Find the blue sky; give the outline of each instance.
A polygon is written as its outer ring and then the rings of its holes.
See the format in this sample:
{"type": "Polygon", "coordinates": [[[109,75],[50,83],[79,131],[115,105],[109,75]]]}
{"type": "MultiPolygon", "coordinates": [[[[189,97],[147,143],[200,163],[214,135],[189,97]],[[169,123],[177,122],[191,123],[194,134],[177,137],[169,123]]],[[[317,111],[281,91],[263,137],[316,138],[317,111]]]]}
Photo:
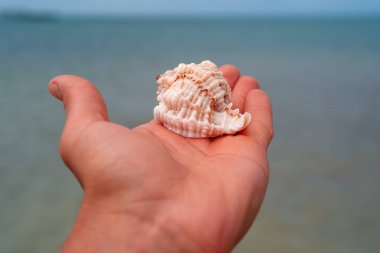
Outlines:
{"type": "Polygon", "coordinates": [[[373,15],[380,15],[380,0],[260,0],[160,0],[0,0],[0,10],[20,8],[30,10],[53,11],[66,14],[95,14],[110,15],[114,14],[119,15],[171,15],[203,15],[207,14],[216,15],[292,15],[296,14],[303,15],[364,15],[368,14],[373,15]]]}

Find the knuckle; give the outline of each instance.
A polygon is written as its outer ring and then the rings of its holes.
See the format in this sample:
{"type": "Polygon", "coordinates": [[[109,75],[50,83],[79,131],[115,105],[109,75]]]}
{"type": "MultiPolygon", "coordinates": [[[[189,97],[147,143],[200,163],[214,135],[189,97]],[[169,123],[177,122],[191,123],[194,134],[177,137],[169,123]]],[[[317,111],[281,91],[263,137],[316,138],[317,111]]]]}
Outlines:
{"type": "Polygon", "coordinates": [[[71,164],[72,160],[74,160],[78,153],[80,149],[79,136],[71,134],[69,134],[69,132],[64,130],[63,134],[62,134],[60,146],[59,151],[61,158],[68,167],[69,167],[73,164],[71,164]]]}

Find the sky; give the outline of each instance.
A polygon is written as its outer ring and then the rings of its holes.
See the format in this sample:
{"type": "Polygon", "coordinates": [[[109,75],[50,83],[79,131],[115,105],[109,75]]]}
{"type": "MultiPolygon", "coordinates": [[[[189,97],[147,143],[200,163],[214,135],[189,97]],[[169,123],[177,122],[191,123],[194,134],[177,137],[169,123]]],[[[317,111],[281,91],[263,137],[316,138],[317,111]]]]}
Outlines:
{"type": "Polygon", "coordinates": [[[375,15],[380,16],[380,0],[0,0],[0,10],[19,9],[38,11],[51,11],[63,14],[110,15],[172,15],[176,16],[181,15],[375,15]]]}

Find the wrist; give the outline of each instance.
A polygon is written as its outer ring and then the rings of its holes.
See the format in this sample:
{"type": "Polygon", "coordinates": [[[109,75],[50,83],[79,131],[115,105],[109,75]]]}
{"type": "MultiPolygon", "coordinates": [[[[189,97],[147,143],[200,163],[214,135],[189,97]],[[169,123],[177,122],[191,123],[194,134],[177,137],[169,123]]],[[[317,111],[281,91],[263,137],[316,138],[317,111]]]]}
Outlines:
{"type": "Polygon", "coordinates": [[[122,252],[163,252],[167,253],[174,252],[203,252],[186,234],[169,222],[158,218],[145,217],[141,212],[127,211],[123,210],[119,211],[112,210],[96,207],[84,201],[79,212],[76,222],[69,236],[65,242],[61,250],[62,253],[71,252],[111,252],[115,253],[122,252]]]}

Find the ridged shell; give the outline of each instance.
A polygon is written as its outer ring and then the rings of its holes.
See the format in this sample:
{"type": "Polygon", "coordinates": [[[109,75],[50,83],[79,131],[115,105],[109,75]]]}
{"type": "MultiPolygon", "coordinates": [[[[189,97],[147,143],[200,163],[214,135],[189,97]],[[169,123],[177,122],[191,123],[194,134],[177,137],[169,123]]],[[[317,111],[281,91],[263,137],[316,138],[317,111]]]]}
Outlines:
{"type": "Polygon", "coordinates": [[[252,116],[248,113],[240,114],[238,109],[232,111],[231,94],[231,90],[227,82],[222,73],[213,62],[207,60],[197,64],[181,64],[173,70],[169,70],[157,77],[158,90],[157,93],[157,98],[159,105],[154,108],[154,117],[170,130],[185,137],[200,138],[213,137],[225,134],[233,134],[244,129],[250,122],[252,116]]]}

